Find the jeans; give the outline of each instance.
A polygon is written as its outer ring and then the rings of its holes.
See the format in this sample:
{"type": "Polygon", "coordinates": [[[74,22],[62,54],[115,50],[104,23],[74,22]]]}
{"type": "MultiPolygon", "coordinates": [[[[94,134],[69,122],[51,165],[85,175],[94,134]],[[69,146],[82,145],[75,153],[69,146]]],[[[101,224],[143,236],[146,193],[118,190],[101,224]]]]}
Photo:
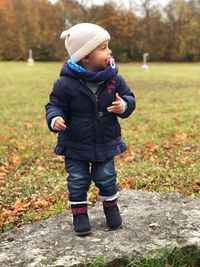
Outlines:
{"type": "Polygon", "coordinates": [[[95,184],[99,189],[100,200],[112,200],[117,198],[117,194],[118,190],[116,180],[117,174],[114,163],[114,159],[111,159],[104,162],[94,162],[82,161],[65,158],[65,162],[66,170],[68,174],[68,180],[69,202],[72,204],[87,203],[87,192],[89,189],[91,183],[93,180],[95,184]]]}

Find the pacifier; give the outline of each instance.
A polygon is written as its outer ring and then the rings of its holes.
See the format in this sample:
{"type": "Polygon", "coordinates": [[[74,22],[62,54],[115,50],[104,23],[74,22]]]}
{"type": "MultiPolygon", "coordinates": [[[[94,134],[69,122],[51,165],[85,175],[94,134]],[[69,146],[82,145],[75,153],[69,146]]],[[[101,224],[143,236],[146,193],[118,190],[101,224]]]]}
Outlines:
{"type": "Polygon", "coordinates": [[[109,55],[106,59],[105,61],[107,65],[111,64],[110,65],[114,70],[115,66],[115,61],[113,57],[109,55]]]}

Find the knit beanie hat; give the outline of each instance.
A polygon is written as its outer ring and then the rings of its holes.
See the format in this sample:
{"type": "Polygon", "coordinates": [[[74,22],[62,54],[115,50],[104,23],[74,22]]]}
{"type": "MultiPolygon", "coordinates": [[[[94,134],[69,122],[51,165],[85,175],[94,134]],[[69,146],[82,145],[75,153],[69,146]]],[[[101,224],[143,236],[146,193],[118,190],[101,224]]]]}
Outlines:
{"type": "Polygon", "coordinates": [[[60,37],[61,39],[65,39],[65,46],[71,59],[76,63],[80,61],[83,58],[88,55],[96,48],[105,41],[110,40],[110,36],[108,32],[101,27],[95,24],[89,23],[81,23],[76,25],[75,25],[65,31],[63,31],[60,37]]]}

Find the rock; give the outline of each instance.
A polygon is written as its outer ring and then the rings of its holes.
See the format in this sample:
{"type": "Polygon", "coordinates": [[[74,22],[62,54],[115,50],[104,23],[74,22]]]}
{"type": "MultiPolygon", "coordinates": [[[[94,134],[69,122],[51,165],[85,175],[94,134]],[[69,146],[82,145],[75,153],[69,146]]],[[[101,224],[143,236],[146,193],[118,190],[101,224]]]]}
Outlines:
{"type": "Polygon", "coordinates": [[[130,190],[121,192],[119,201],[121,213],[123,218],[123,228],[116,231],[108,231],[105,226],[105,221],[101,203],[89,208],[91,223],[93,231],[92,235],[84,237],[78,237],[73,234],[71,222],[71,212],[67,211],[43,221],[37,222],[14,229],[0,235],[0,266],[3,267],[39,267],[62,266],[69,267],[94,261],[98,257],[103,256],[111,262],[124,257],[132,258],[152,253],[159,249],[168,245],[175,244],[181,248],[188,247],[200,248],[200,199],[196,199],[191,197],[185,197],[176,193],[163,194],[155,193],[145,193],[140,191],[130,190]]]}

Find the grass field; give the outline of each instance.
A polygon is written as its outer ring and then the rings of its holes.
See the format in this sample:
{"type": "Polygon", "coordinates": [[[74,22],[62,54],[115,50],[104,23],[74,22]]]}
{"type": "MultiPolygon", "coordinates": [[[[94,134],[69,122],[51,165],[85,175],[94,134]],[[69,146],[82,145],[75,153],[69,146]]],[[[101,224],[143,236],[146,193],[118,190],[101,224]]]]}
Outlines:
{"type": "MultiPolygon", "coordinates": [[[[121,120],[124,140],[128,146],[127,152],[115,158],[118,171],[118,181],[120,189],[137,189],[147,191],[169,192],[174,191],[187,195],[200,197],[200,110],[199,106],[200,100],[200,64],[178,64],[150,63],[150,72],[144,74],[141,70],[141,63],[120,64],[120,71],[136,95],[137,103],[137,108],[135,112],[129,119],[121,120]]],[[[62,158],[53,154],[53,149],[56,143],[56,135],[49,132],[46,125],[44,107],[47,102],[54,81],[57,77],[62,63],[35,63],[33,67],[28,67],[25,62],[14,63],[10,62],[0,62],[0,104],[1,108],[0,133],[0,226],[3,231],[18,225],[45,218],[52,214],[58,213],[67,208],[66,177],[62,158]]],[[[97,189],[92,185],[88,195],[91,203],[95,202],[98,197],[97,189]]]]}

